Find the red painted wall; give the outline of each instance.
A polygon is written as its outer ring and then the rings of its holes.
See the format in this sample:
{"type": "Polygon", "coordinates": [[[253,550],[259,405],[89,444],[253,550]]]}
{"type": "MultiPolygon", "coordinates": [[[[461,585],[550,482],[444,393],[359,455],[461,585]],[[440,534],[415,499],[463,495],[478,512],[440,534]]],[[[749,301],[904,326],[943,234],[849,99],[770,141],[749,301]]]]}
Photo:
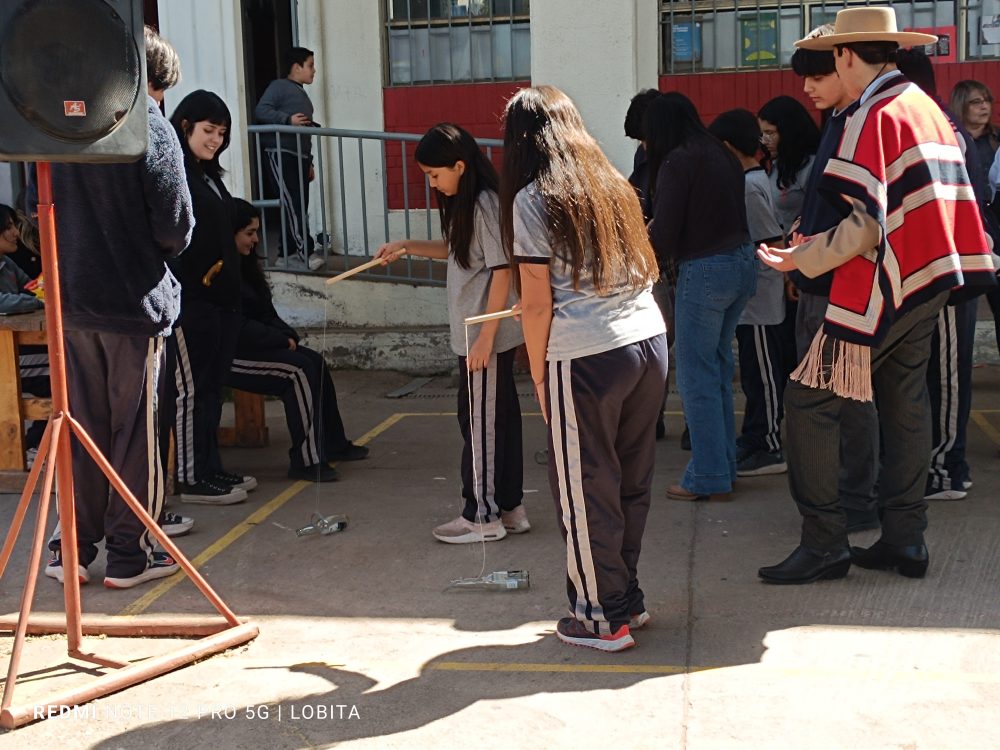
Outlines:
{"type": "MultiPolygon", "coordinates": [[[[528,86],[528,82],[505,82],[384,88],[383,97],[385,131],[420,134],[441,121],[452,122],[462,127],[478,138],[502,138],[501,117],[507,101],[520,88],[528,86]]],[[[389,202],[390,208],[403,209],[402,155],[398,146],[390,146],[386,156],[389,202]]],[[[407,176],[410,206],[416,208],[424,208],[424,179],[413,158],[413,144],[407,144],[407,176]]],[[[499,149],[494,149],[494,163],[499,165],[499,149]]]]}
{"type": "MultiPolygon", "coordinates": [[[[658,88],[662,91],[680,91],[694,102],[705,122],[709,122],[724,111],[740,107],[756,112],[770,99],[781,94],[795,96],[812,112],[812,104],[802,92],[802,80],[790,70],[673,75],[660,76],[658,88]]],[[[955,83],[964,79],[974,79],[986,84],[995,96],[1000,96],[1000,61],[982,62],[942,63],[934,65],[939,93],[946,102],[955,83]]],[[[1000,108],[994,107],[994,115],[1000,115],[1000,108]]]]}

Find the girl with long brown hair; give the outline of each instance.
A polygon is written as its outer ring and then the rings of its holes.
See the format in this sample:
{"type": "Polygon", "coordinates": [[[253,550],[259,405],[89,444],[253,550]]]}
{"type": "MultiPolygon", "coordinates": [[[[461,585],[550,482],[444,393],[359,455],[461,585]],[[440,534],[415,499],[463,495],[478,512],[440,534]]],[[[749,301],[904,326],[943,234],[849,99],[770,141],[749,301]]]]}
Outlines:
{"type": "Polygon", "coordinates": [[[613,167],[584,127],[580,113],[565,94],[549,85],[523,89],[510,100],[506,109],[504,157],[500,196],[501,234],[505,250],[516,264],[523,326],[533,382],[549,432],[549,477],[567,547],[567,587],[571,616],[560,619],[555,632],[563,642],[617,652],[635,644],[629,629],[643,626],[649,619],[637,578],[637,565],[649,503],[654,461],[655,423],[666,374],[667,358],[664,322],[650,290],[659,273],[634,189],[613,167]]]}

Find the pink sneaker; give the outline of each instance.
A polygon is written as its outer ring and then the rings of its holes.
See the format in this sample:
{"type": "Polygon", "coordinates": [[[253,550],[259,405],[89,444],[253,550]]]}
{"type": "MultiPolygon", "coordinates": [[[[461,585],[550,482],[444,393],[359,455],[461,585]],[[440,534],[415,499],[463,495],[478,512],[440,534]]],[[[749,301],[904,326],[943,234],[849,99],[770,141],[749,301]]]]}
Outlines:
{"type": "Polygon", "coordinates": [[[471,522],[460,516],[454,520],[435,528],[432,533],[435,538],[445,543],[456,544],[497,541],[502,539],[508,534],[500,520],[488,522],[471,522]]]}
{"type": "Polygon", "coordinates": [[[501,519],[503,526],[508,534],[520,534],[525,533],[531,530],[531,526],[528,520],[523,503],[510,511],[504,511],[501,519]]]}
{"type": "Polygon", "coordinates": [[[590,631],[576,619],[571,617],[566,617],[559,620],[556,627],[556,635],[561,641],[573,645],[588,647],[609,652],[617,652],[635,646],[635,642],[631,636],[628,625],[622,625],[615,633],[608,635],[598,635],[590,631]]]}

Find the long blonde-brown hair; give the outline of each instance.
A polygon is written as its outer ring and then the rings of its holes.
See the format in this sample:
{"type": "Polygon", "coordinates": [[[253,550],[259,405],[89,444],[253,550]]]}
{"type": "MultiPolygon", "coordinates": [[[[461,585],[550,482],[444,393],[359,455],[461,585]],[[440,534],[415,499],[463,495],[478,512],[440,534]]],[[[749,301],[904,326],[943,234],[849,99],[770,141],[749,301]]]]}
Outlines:
{"type": "Polygon", "coordinates": [[[572,266],[573,287],[578,287],[580,276],[588,266],[593,285],[600,295],[621,284],[634,290],[655,281],[659,272],[635,190],[611,164],[585,128],[580,114],[568,96],[552,85],[521,89],[508,103],[505,115],[504,155],[500,194],[501,238],[508,259],[513,257],[513,204],[515,195],[533,181],[545,202],[546,218],[555,256],[572,266]]]}

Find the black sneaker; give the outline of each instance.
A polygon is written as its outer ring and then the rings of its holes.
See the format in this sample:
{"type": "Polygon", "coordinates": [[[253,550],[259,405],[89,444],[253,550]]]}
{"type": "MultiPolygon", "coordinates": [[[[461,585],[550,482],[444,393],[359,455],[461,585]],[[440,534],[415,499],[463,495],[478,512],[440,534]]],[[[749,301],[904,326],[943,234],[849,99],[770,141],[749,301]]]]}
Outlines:
{"type": "Polygon", "coordinates": [[[160,527],[168,537],[178,537],[188,534],[193,527],[194,521],[192,518],[168,512],[164,512],[161,518],[160,527]]]}
{"type": "Polygon", "coordinates": [[[256,489],[258,485],[257,481],[254,477],[234,474],[226,472],[218,472],[210,481],[217,485],[230,487],[248,492],[256,489]]]}
{"type": "Polygon", "coordinates": [[[332,482],[338,479],[338,472],[332,467],[325,463],[319,463],[306,467],[293,467],[289,469],[288,474],[289,479],[317,482],[332,482]]]}
{"type": "Polygon", "coordinates": [[[179,571],[179,565],[171,556],[163,552],[153,552],[151,560],[143,571],[136,575],[127,577],[118,577],[106,576],[103,583],[107,588],[118,589],[130,588],[145,582],[169,576],[179,571]]]}
{"type": "MultiPolygon", "coordinates": [[[[45,575],[56,580],[60,583],[64,583],[64,571],[61,558],[61,552],[56,551],[52,553],[44,571],[45,575]]],[[[86,567],[81,564],[78,567],[78,571],[79,583],[82,585],[90,582],[90,578],[89,573],[86,567]]]]}
{"type": "Polygon", "coordinates": [[[248,498],[245,490],[235,488],[228,485],[223,486],[211,481],[203,480],[194,484],[178,483],[181,500],[188,503],[215,505],[228,505],[243,502],[248,498]]]}
{"type": "Polygon", "coordinates": [[[737,476],[745,477],[787,473],[787,465],[781,451],[773,452],[759,450],[751,453],[737,463],[737,476]]]}
{"type": "Polygon", "coordinates": [[[331,453],[328,460],[336,462],[347,461],[356,461],[366,459],[370,452],[368,447],[354,444],[349,442],[347,447],[340,451],[331,453]]]}

